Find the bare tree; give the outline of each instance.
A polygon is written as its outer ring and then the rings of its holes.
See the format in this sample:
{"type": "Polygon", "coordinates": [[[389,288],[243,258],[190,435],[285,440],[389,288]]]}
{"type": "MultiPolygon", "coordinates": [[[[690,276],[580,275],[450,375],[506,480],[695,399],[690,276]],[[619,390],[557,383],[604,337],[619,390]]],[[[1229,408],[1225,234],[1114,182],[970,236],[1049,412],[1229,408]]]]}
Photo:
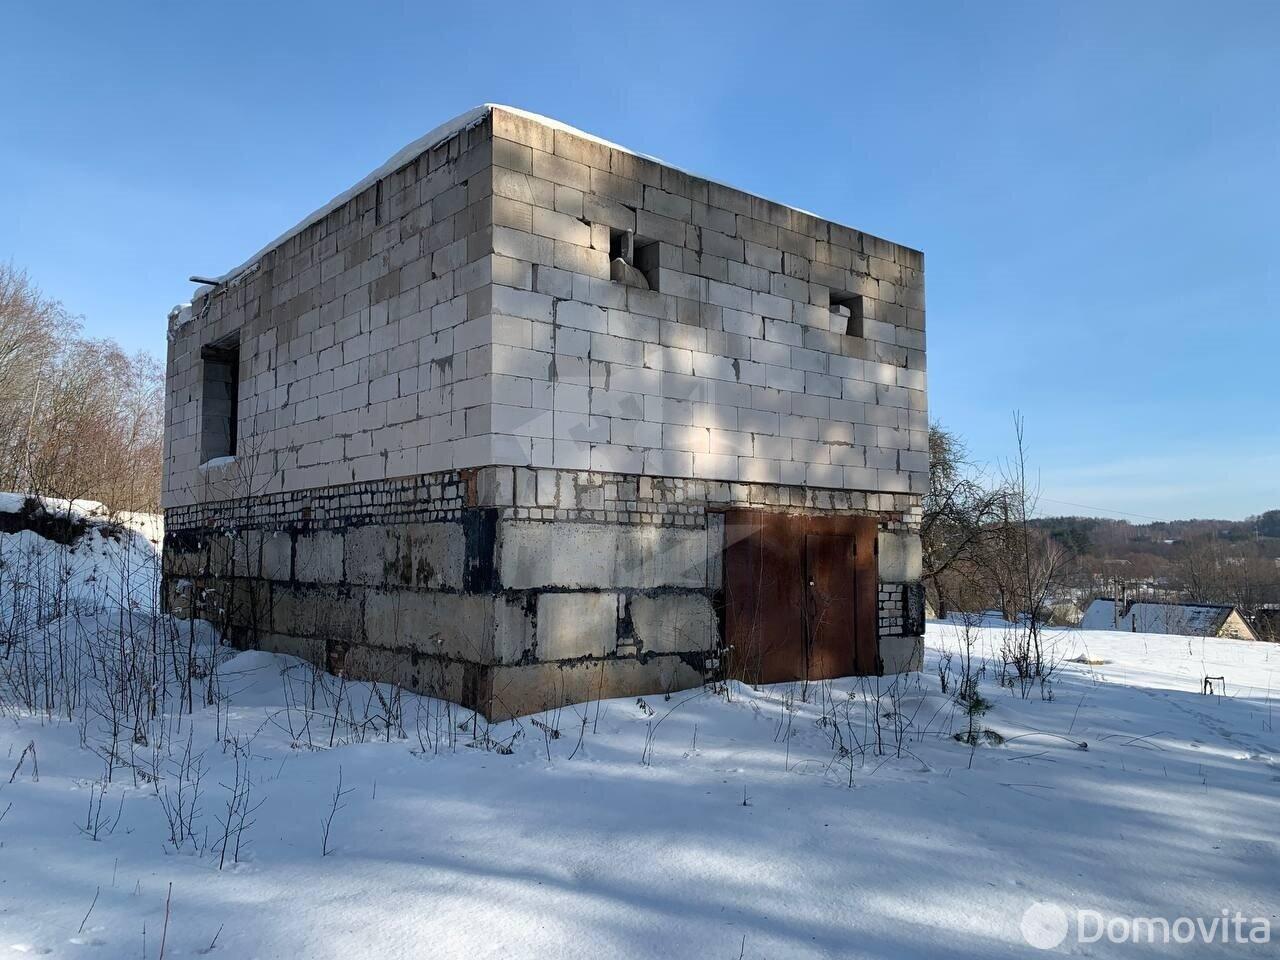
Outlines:
{"type": "Polygon", "coordinates": [[[31,438],[24,451],[27,486],[31,491],[68,499],[91,498],[118,508],[157,510],[163,433],[162,373],[155,361],[145,355],[130,357],[111,341],[73,340],[62,346],[47,371],[43,399],[33,411],[31,438]]]}
{"type": "Polygon", "coordinates": [[[1063,579],[1069,557],[1062,546],[1031,523],[1039,502],[1039,482],[1030,477],[1024,418],[1015,412],[1014,419],[1016,443],[1015,456],[1004,467],[1004,518],[1000,525],[996,557],[990,568],[996,578],[1005,609],[1005,617],[1014,623],[1004,653],[1013,668],[1025,697],[1036,680],[1044,681],[1053,669],[1044,644],[1044,629],[1050,620],[1052,600],[1063,579]]]}
{"type": "Polygon", "coordinates": [[[971,599],[985,578],[982,573],[989,549],[999,538],[999,524],[1005,515],[1006,491],[971,460],[963,442],[957,435],[934,423],[929,430],[930,488],[924,498],[921,530],[924,580],[940,616],[946,616],[949,609],[958,602],[963,609],[972,609],[971,599]]]}
{"type": "Polygon", "coordinates": [[[98,499],[117,509],[158,510],[163,434],[163,371],[159,363],[144,352],[130,357],[114,341],[82,339],[79,324],[57,301],[45,297],[26,275],[9,265],[0,265],[0,483],[6,488],[70,499],[98,499]]]}
{"type": "Polygon", "coordinates": [[[56,300],[48,299],[30,281],[24,271],[18,271],[10,264],[0,264],[0,480],[9,489],[21,488],[23,452],[32,438],[36,410],[40,404],[44,375],[57,353],[60,338],[75,336],[80,326],[56,300]]]}

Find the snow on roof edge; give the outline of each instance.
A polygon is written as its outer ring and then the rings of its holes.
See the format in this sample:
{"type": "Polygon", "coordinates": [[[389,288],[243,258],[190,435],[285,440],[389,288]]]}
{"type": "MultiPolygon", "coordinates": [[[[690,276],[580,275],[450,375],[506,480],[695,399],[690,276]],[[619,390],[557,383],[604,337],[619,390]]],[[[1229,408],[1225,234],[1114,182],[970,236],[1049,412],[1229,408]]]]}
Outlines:
{"type": "MultiPolygon", "coordinates": [[[[487,104],[490,109],[497,108],[534,121],[555,130],[559,130],[587,140],[658,164],[683,174],[740,192],[749,196],[760,197],[756,193],[692,171],[658,157],[643,153],[574,127],[561,121],[518,108],[500,104],[487,104]]],[[[833,222],[828,218],[799,207],[761,197],[779,206],[828,222],[833,222]]]]}
{"type": "MultiPolygon", "coordinates": [[[[482,121],[489,113],[494,105],[484,104],[473,108],[443,123],[399,150],[375,170],[285,231],[242,263],[216,278],[220,284],[226,284],[250,269],[268,253],[339,208],[369,187],[444,141],[482,121]]],[[[196,291],[193,300],[213,289],[213,285],[203,284],[196,291]]]]}
{"type": "MultiPolygon", "coordinates": [[[[375,170],[285,231],[245,261],[216,278],[219,286],[230,283],[249,271],[271,251],[333,212],[372,185],[441,143],[481,122],[495,109],[500,109],[543,125],[659,164],[682,173],[752,196],[760,196],[751,191],[695,173],[657,157],[623,146],[553,118],[504,104],[484,103],[448,120],[402,148],[375,170]]],[[[171,320],[182,324],[190,317],[190,303],[216,288],[212,284],[202,284],[196,290],[190,300],[176,305],[170,313],[171,320]]],[[[780,206],[828,222],[835,222],[808,210],[777,201],[768,200],[780,206]]]]}

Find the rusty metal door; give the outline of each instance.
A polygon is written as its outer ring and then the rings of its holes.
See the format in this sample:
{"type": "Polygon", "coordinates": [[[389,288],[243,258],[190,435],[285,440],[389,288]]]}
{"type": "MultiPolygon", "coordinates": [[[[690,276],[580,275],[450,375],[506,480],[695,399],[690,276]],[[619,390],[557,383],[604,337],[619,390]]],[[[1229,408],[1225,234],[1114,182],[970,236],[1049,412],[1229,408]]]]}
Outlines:
{"type": "Polygon", "coordinates": [[[729,646],[727,674],[750,683],[780,682],[804,678],[804,630],[800,559],[801,529],[785,523],[786,517],[757,511],[734,511],[726,516],[725,581],[726,639],[729,646]]]}
{"type": "Polygon", "coordinates": [[[824,679],[847,676],[855,672],[854,644],[856,603],[854,557],[855,551],[854,537],[849,535],[808,533],[805,537],[805,554],[804,567],[806,583],[805,613],[806,621],[806,674],[809,679],[824,679]]]}
{"type": "Polygon", "coordinates": [[[725,637],[730,647],[727,674],[754,684],[879,673],[877,631],[877,577],[874,551],[876,526],[874,518],[792,515],[743,509],[725,514],[725,637]]]}

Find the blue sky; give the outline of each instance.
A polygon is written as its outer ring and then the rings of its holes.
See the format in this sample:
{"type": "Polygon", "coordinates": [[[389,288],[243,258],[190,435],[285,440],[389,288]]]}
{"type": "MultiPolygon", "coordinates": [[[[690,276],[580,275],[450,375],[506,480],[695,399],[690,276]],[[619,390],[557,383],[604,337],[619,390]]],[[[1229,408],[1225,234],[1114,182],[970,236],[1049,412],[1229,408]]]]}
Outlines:
{"type": "Polygon", "coordinates": [[[931,415],[966,437],[977,457],[993,463],[1012,452],[1012,411],[1024,414],[1047,513],[1236,518],[1280,506],[1280,4],[1234,3],[601,4],[579,4],[16,4],[8,7],[0,83],[7,92],[0,146],[0,259],[10,259],[83,319],[89,333],[162,354],[167,309],[190,294],[189,274],[220,274],[436,124],[484,100],[515,104],[562,120],[683,167],[925,250],[931,415]]]}

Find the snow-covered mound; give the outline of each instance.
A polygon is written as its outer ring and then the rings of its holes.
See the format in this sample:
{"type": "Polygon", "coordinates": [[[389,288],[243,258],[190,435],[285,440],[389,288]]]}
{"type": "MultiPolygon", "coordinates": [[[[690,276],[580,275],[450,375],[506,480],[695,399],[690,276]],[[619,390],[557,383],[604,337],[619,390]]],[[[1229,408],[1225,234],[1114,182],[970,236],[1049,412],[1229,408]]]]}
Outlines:
{"type": "Polygon", "coordinates": [[[32,495],[27,493],[0,492],[0,513],[16,514],[39,511],[57,515],[71,516],[77,518],[104,517],[108,515],[107,507],[101,502],[81,499],[73,500],[32,495]]]}
{"type": "Polygon", "coordinates": [[[113,517],[103,504],[85,500],[69,501],[5,492],[0,493],[0,617],[13,618],[15,607],[38,605],[44,618],[70,611],[89,612],[121,605],[133,607],[153,604],[157,596],[163,519],[151,514],[124,513],[113,517]]]}

